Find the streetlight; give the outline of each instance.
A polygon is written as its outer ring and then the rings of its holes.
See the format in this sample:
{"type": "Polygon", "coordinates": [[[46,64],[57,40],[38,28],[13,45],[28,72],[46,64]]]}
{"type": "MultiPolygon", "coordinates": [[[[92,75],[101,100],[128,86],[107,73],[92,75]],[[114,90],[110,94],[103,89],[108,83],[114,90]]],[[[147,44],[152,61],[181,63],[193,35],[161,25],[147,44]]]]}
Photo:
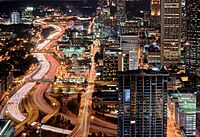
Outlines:
{"type": "Polygon", "coordinates": [[[57,104],[55,102],[51,105],[55,106],[57,104]]]}
{"type": "Polygon", "coordinates": [[[92,121],[94,118],[94,116],[91,116],[92,121]]]}
{"type": "Polygon", "coordinates": [[[6,110],[5,113],[6,117],[8,114],[8,110],[6,110]]]}
{"type": "Polygon", "coordinates": [[[27,134],[27,132],[26,134],[25,132],[21,135],[25,137],[27,134]]]}

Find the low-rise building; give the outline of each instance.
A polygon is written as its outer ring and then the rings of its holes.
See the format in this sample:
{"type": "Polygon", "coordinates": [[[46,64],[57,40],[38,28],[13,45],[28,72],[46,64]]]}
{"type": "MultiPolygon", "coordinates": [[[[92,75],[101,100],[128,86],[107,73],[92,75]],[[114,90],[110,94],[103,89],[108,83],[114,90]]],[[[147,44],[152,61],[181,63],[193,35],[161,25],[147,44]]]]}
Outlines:
{"type": "Polygon", "coordinates": [[[191,93],[183,93],[188,91],[182,91],[182,93],[174,93],[169,94],[170,99],[169,100],[169,109],[171,113],[171,115],[175,121],[176,127],[181,129],[183,133],[184,134],[188,137],[195,137],[196,133],[195,134],[196,128],[196,98],[195,94],[191,93]]]}

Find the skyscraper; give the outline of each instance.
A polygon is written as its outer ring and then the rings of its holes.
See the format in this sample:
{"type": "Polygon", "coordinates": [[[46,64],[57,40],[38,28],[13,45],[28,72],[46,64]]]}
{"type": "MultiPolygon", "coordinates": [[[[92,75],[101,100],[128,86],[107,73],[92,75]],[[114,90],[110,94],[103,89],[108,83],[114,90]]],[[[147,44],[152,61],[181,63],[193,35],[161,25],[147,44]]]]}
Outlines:
{"type": "Polygon", "coordinates": [[[200,7],[200,1],[196,0],[187,0],[186,3],[186,8],[187,24],[187,28],[186,35],[188,43],[189,43],[187,48],[188,50],[186,58],[186,62],[188,67],[187,67],[190,72],[191,73],[195,73],[200,70],[200,20],[200,13],[199,15],[200,7]]]}
{"type": "Polygon", "coordinates": [[[118,106],[119,110],[118,111],[118,137],[128,137],[132,136],[139,137],[149,137],[153,136],[160,137],[166,137],[167,125],[167,86],[168,78],[169,74],[165,71],[140,70],[133,70],[131,71],[119,72],[119,77],[118,106]]]}
{"type": "Polygon", "coordinates": [[[197,137],[200,137],[200,75],[197,76],[196,84],[197,90],[196,88],[197,92],[196,97],[196,103],[197,101],[196,106],[197,111],[196,115],[197,113],[196,118],[196,133],[197,137]]]}
{"type": "Polygon", "coordinates": [[[151,16],[160,16],[160,0],[151,0],[151,16]]]}
{"type": "Polygon", "coordinates": [[[138,69],[140,64],[139,59],[139,48],[140,50],[139,43],[139,37],[136,35],[130,35],[126,34],[128,35],[121,35],[120,38],[120,49],[124,51],[127,51],[129,54],[129,70],[134,70],[138,69]]]}
{"type": "Polygon", "coordinates": [[[117,8],[116,17],[117,31],[120,32],[120,27],[123,23],[124,21],[125,23],[126,17],[126,1],[124,0],[117,0],[116,4],[117,8]]]}
{"type": "Polygon", "coordinates": [[[151,0],[151,6],[150,4],[151,8],[151,15],[150,13],[151,16],[152,26],[156,26],[160,25],[160,8],[161,4],[160,6],[160,0],[151,0]]]}
{"type": "Polygon", "coordinates": [[[11,12],[10,16],[10,20],[11,24],[19,24],[20,22],[20,13],[18,12],[11,12]]]}
{"type": "Polygon", "coordinates": [[[195,82],[196,80],[196,93],[197,91],[196,98],[196,105],[197,111],[196,120],[196,136],[199,137],[200,137],[200,20],[200,13],[199,15],[200,7],[200,1],[196,0],[186,0],[186,22],[187,26],[186,33],[186,38],[188,43],[187,45],[186,64],[188,72],[193,74],[197,75],[197,79],[194,79],[195,82]]]}
{"type": "Polygon", "coordinates": [[[33,7],[25,7],[27,8],[23,9],[22,14],[22,19],[21,17],[22,23],[27,24],[31,24],[33,20],[33,7]]]}
{"type": "Polygon", "coordinates": [[[161,61],[163,65],[169,65],[179,63],[180,61],[181,51],[180,53],[181,47],[181,0],[162,0],[161,3],[161,49],[162,59],[161,61]]]}

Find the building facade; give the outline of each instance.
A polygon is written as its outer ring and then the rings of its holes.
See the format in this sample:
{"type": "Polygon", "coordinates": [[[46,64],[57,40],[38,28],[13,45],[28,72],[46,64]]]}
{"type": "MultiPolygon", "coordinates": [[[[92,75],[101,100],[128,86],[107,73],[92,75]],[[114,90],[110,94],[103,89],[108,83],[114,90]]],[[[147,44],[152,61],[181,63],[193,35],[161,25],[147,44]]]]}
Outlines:
{"type": "Polygon", "coordinates": [[[186,39],[188,43],[186,49],[187,49],[186,56],[186,65],[188,72],[193,74],[197,75],[196,84],[196,93],[197,91],[196,104],[197,113],[196,118],[196,136],[199,137],[200,137],[200,74],[200,32],[200,16],[199,12],[200,8],[200,1],[196,0],[186,0],[186,22],[187,26],[186,33],[186,39]]]}
{"type": "Polygon", "coordinates": [[[195,137],[196,123],[196,95],[192,93],[186,93],[189,91],[185,90],[181,90],[181,93],[170,93],[169,95],[168,106],[170,113],[169,111],[170,118],[174,120],[177,128],[181,128],[180,130],[188,137],[195,137]]]}
{"type": "Polygon", "coordinates": [[[196,111],[197,111],[196,115],[197,113],[196,118],[196,136],[199,137],[200,137],[200,76],[198,73],[197,78],[196,83],[197,81],[196,85],[197,89],[195,90],[197,90],[196,99],[196,111]]]}
{"type": "Polygon", "coordinates": [[[116,4],[117,8],[116,16],[116,20],[117,30],[119,34],[121,32],[120,27],[121,26],[123,25],[123,21],[124,23],[126,19],[126,1],[124,0],[117,0],[116,4]]]}
{"type": "Polygon", "coordinates": [[[33,18],[33,7],[27,7],[23,9],[22,14],[22,18],[21,16],[22,23],[27,24],[32,24],[33,18]]]}
{"type": "Polygon", "coordinates": [[[20,13],[18,12],[11,12],[10,16],[10,20],[11,24],[19,24],[20,22],[20,13]]]}
{"type": "Polygon", "coordinates": [[[129,56],[128,52],[123,52],[122,50],[112,49],[104,49],[103,60],[103,70],[102,75],[100,79],[100,80],[105,81],[116,82],[118,80],[117,73],[118,71],[122,71],[129,70],[129,56]]]}
{"type": "Polygon", "coordinates": [[[165,65],[171,65],[176,64],[180,62],[181,52],[181,7],[181,0],[162,0],[161,3],[161,44],[162,64],[165,65]]]}
{"type": "Polygon", "coordinates": [[[186,55],[186,63],[188,67],[187,67],[189,72],[195,73],[200,70],[200,34],[200,16],[199,12],[200,8],[200,1],[194,0],[187,0],[186,3],[186,9],[187,25],[187,29],[186,34],[187,40],[189,44],[188,43],[187,47],[188,45],[187,50],[188,51],[186,55]]]}
{"type": "Polygon", "coordinates": [[[167,127],[167,86],[168,78],[169,74],[165,71],[140,70],[131,70],[133,71],[119,72],[119,80],[118,87],[119,85],[118,98],[118,137],[129,137],[131,136],[140,137],[154,136],[159,137],[166,137],[167,127]]]}
{"type": "Polygon", "coordinates": [[[151,0],[151,15],[150,13],[151,16],[152,26],[159,26],[160,24],[160,9],[161,5],[160,4],[160,0],[151,0]]]}
{"type": "Polygon", "coordinates": [[[129,70],[135,70],[139,68],[139,52],[140,54],[139,49],[140,49],[139,42],[139,37],[136,35],[121,35],[120,38],[120,48],[121,50],[129,52],[129,70]]]}

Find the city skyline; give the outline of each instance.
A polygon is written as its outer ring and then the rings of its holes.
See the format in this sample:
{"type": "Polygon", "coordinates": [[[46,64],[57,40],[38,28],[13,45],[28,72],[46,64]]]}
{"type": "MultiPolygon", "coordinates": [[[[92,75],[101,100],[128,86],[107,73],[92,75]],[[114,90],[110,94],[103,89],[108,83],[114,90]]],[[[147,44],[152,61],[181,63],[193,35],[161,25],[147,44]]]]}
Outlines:
{"type": "Polygon", "coordinates": [[[0,0],[0,125],[0,136],[5,137],[75,137],[188,137],[200,137],[200,117],[199,113],[200,107],[200,34],[200,2],[193,0],[71,0],[38,0],[34,1],[18,0],[0,0]]]}

